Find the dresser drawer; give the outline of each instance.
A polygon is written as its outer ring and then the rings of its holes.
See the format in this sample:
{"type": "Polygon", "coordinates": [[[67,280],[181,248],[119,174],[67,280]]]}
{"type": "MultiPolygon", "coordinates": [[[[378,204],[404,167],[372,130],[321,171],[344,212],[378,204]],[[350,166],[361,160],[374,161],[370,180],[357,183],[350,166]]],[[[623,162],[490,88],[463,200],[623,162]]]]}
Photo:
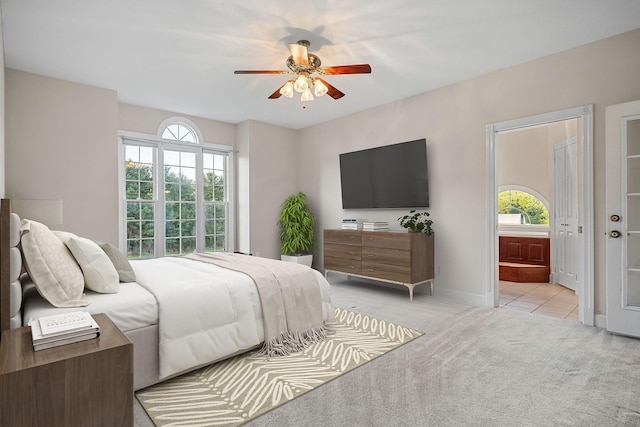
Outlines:
{"type": "Polygon", "coordinates": [[[361,260],[352,260],[343,258],[329,257],[325,255],[324,260],[324,268],[328,270],[332,270],[361,275],[361,260]]]}
{"type": "Polygon", "coordinates": [[[410,267],[411,265],[411,255],[410,251],[397,249],[391,249],[372,247],[362,246],[362,260],[364,261],[410,267]]]}
{"type": "Polygon", "coordinates": [[[356,246],[361,246],[361,232],[354,230],[324,230],[324,243],[358,245],[356,246]]]}
{"type": "Polygon", "coordinates": [[[411,242],[409,234],[384,232],[362,232],[362,247],[373,247],[389,249],[394,249],[411,250],[411,242]]]}
{"type": "Polygon", "coordinates": [[[362,275],[382,279],[406,283],[411,283],[411,268],[408,266],[401,266],[385,264],[367,261],[362,261],[362,275]]]}
{"type": "Polygon", "coordinates": [[[324,256],[334,258],[342,258],[352,260],[361,260],[361,247],[353,245],[343,244],[325,243],[324,248],[324,256]]]}

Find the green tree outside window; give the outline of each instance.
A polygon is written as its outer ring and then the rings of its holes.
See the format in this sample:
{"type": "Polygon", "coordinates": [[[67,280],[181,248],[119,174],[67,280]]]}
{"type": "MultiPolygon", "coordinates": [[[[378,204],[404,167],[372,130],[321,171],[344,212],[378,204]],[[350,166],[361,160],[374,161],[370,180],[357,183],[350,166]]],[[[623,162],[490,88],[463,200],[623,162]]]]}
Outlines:
{"type": "Polygon", "coordinates": [[[498,214],[519,214],[523,215],[526,224],[549,224],[549,213],[547,209],[541,201],[533,195],[523,191],[513,190],[502,191],[498,195],[498,214]]]}

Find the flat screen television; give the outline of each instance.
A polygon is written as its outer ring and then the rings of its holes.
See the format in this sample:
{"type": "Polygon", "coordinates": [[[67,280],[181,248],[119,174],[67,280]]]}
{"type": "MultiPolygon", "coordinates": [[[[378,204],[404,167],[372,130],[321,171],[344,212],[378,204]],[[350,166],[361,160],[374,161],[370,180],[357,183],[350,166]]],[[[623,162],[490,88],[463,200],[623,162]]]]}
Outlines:
{"type": "Polygon", "coordinates": [[[429,207],[429,193],[428,184],[426,138],[407,142],[340,154],[340,168],[343,209],[394,208],[429,207]]]}

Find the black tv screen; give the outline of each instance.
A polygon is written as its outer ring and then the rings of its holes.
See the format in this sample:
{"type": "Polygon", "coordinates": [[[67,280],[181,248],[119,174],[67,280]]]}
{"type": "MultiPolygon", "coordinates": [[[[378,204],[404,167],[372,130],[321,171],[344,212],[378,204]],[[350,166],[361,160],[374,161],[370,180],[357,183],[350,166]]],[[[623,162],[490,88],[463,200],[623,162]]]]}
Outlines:
{"type": "Polygon", "coordinates": [[[343,209],[393,208],[429,207],[429,197],[427,167],[426,139],[412,141],[353,152],[340,154],[340,166],[342,197],[343,209]]]}

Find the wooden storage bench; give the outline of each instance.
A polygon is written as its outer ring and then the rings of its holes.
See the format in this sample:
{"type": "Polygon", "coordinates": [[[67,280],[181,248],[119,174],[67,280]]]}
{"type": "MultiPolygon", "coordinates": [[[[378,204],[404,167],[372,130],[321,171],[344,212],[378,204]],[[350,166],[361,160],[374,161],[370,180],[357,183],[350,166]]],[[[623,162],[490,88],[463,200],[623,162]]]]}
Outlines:
{"type": "Polygon", "coordinates": [[[502,280],[516,282],[549,282],[550,268],[550,239],[546,237],[514,236],[499,236],[499,279],[502,280]]]}

